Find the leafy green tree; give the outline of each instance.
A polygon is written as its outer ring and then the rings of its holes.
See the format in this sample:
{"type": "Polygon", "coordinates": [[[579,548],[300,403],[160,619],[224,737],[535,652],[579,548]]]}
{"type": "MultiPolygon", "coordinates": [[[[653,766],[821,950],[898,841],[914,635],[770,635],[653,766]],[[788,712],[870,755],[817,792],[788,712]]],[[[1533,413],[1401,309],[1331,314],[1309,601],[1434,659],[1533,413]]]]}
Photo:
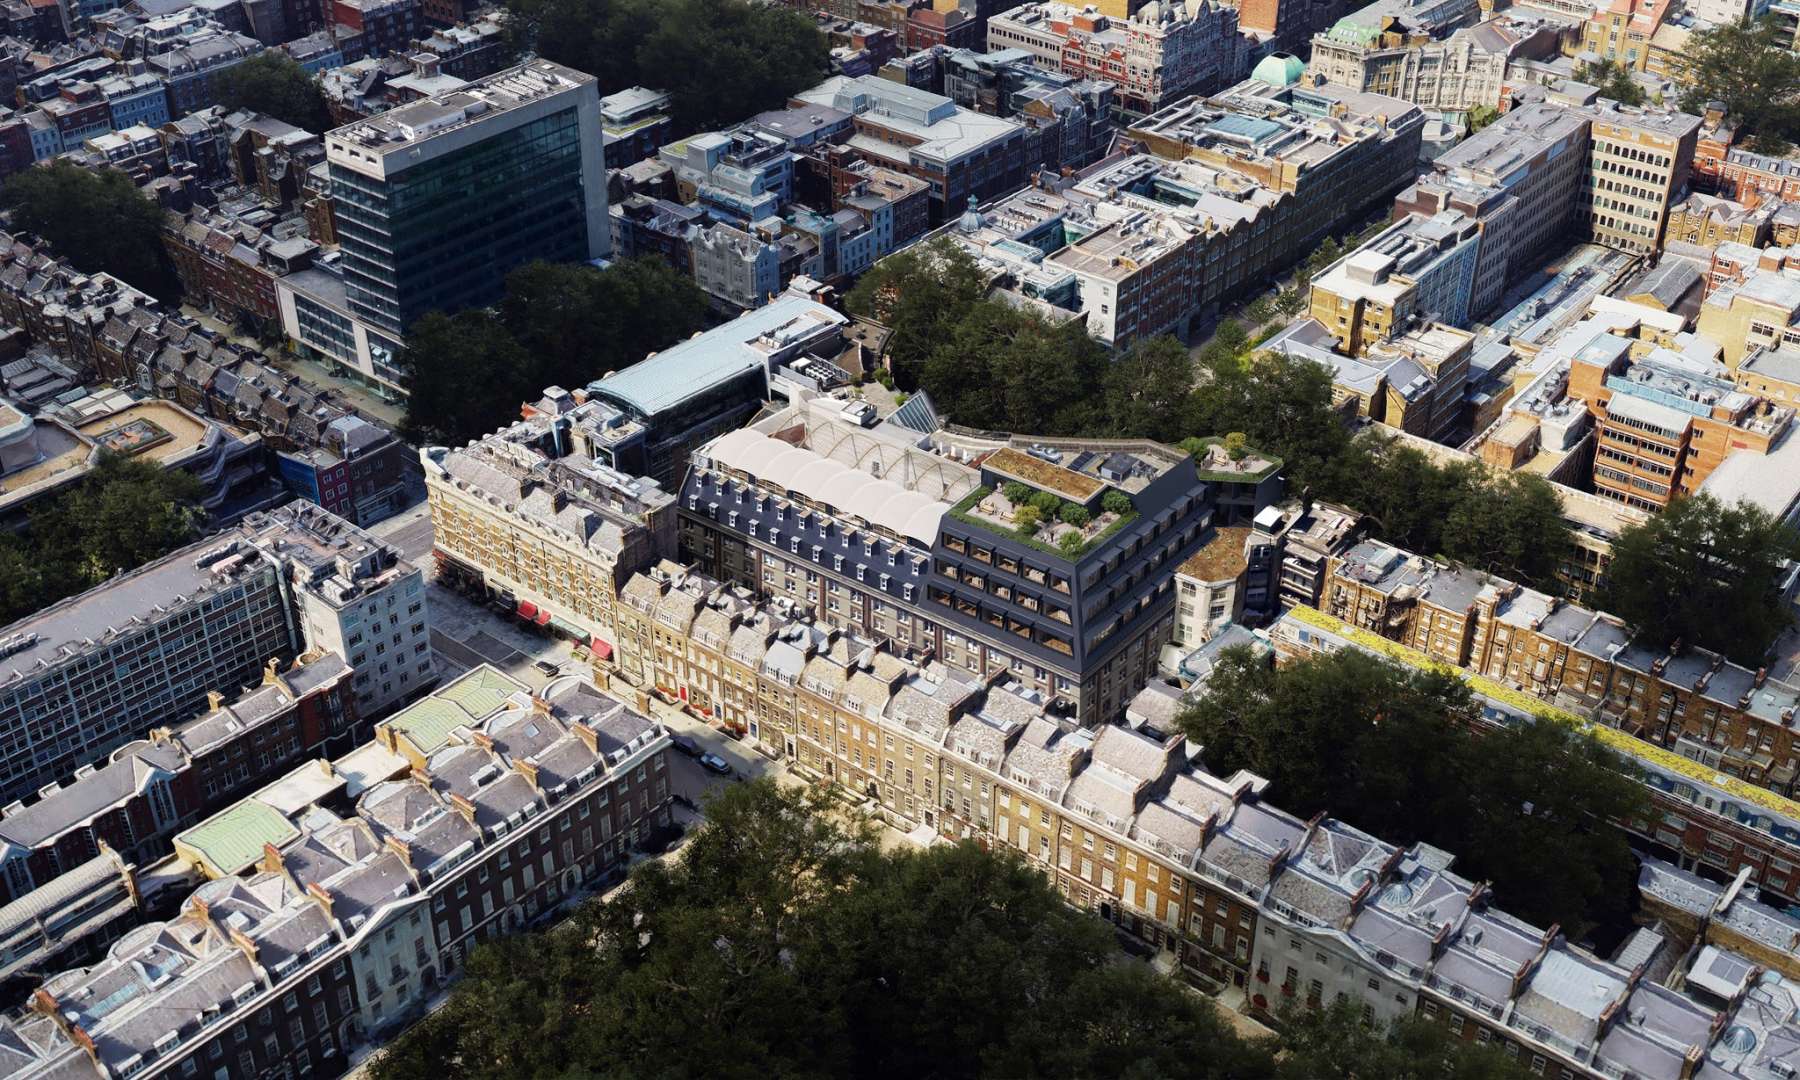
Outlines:
{"type": "Polygon", "coordinates": [[[1466,684],[1447,671],[1406,669],[1371,655],[1348,650],[1275,668],[1243,648],[1226,651],[1203,692],[1181,716],[1183,730],[1206,749],[1208,768],[1226,774],[1243,767],[1268,778],[1282,806],[1304,818],[1322,810],[1397,845],[1423,841],[1458,853],[1458,870],[1469,878],[1492,881],[1504,908],[1542,926],[1557,922],[1576,935],[1592,924],[1619,918],[1621,899],[1629,895],[1634,863],[1623,833],[1608,822],[1647,812],[1647,800],[1627,765],[1590,738],[1545,721],[1487,733],[1466,684]],[[1570,874],[1544,875],[1544,865],[1571,866],[1570,874]]]}
{"type": "Polygon", "coordinates": [[[756,112],[782,106],[794,93],[817,83],[829,72],[829,52],[825,37],[808,17],[789,8],[737,0],[505,0],[514,51],[532,49],[549,59],[597,76],[603,95],[635,85],[655,86],[671,93],[671,114],[679,132],[696,132],[737,122],[756,112]]]}
{"type": "Polygon", "coordinates": [[[405,429],[415,440],[457,445],[490,432],[515,417],[519,403],[536,399],[546,386],[578,387],[645,358],[703,326],[707,300],[692,280],[651,258],[618,262],[603,271],[582,264],[529,263],[508,274],[505,294],[496,310],[427,315],[411,329],[399,363],[408,374],[410,392],[405,429]]]}
{"type": "Polygon", "coordinates": [[[1091,513],[1084,507],[1071,502],[1064,502],[1059,509],[1058,516],[1062,523],[1078,528],[1084,528],[1091,520],[1091,513]]]}
{"type": "Polygon", "coordinates": [[[228,109],[245,109],[257,112],[318,135],[335,126],[324,96],[316,79],[288,54],[272,48],[224,70],[216,77],[220,103],[228,109]]]}
{"type": "Polygon", "coordinates": [[[1341,455],[1351,439],[1333,405],[1331,373],[1320,365],[1271,352],[1257,354],[1248,365],[1229,364],[1205,368],[1191,408],[1189,430],[1202,433],[1242,431],[1251,445],[1284,458],[1290,483],[1296,491],[1317,486],[1326,467],[1341,455]]]}
{"type": "Polygon", "coordinates": [[[1463,873],[1495,882],[1506,910],[1540,926],[1559,924],[1578,937],[1591,925],[1622,925],[1627,921],[1636,878],[1635,860],[1625,833],[1611,822],[1646,816],[1651,808],[1634,766],[1592,738],[1546,720],[1507,728],[1464,743],[1462,774],[1469,787],[1460,797],[1449,796],[1439,814],[1454,814],[1460,807],[1466,815],[1454,833],[1435,822],[1431,832],[1439,845],[1457,851],[1463,873]],[[1560,868],[1556,874],[1542,873],[1546,865],[1560,868]]]}
{"type": "Polygon", "coordinates": [[[1357,1006],[1345,999],[1326,1007],[1283,1017],[1284,1053],[1277,1070],[1278,1080],[1529,1080],[1532,1075],[1522,1062],[1504,1053],[1497,1044],[1472,1043],[1452,1036],[1446,1029],[1422,1017],[1406,1017],[1383,1031],[1364,1022],[1357,1006]]]}
{"type": "Polygon", "coordinates": [[[1464,723],[1474,722],[1475,712],[1467,687],[1448,673],[1404,671],[1374,657],[1350,651],[1277,669],[1245,650],[1227,650],[1203,693],[1181,717],[1185,729],[1206,747],[1207,767],[1226,775],[1236,768],[1248,768],[1269,779],[1281,805],[1304,818],[1322,809],[1381,836],[1416,828],[1420,794],[1454,787],[1454,775],[1445,775],[1464,723]],[[1309,759],[1311,748],[1335,742],[1340,749],[1322,759],[1309,759]]]}
{"type": "MultiPolygon", "coordinates": [[[[206,512],[198,505],[205,491],[200,481],[186,471],[168,469],[152,461],[104,452],[89,475],[66,497],[58,501],[52,513],[63,520],[72,521],[85,576],[95,585],[125,570],[132,569],[194,539],[206,512]]],[[[46,520],[38,523],[49,530],[53,522],[46,520]]]]}
{"type": "Polygon", "coordinates": [[[584,264],[533,262],[508,274],[505,295],[498,308],[500,321],[538,365],[534,377],[539,389],[548,385],[579,386],[635,363],[700,329],[706,323],[707,299],[691,277],[679,273],[657,258],[621,260],[603,271],[584,264]]]}
{"type": "Polygon", "coordinates": [[[1064,534],[1058,541],[1058,546],[1065,555],[1072,559],[1077,559],[1087,551],[1087,544],[1080,533],[1070,532],[1064,534]]]}
{"type": "Polygon", "coordinates": [[[166,469],[154,462],[103,451],[90,472],[76,485],[34,510],[25,534],[0,538],[0,622],[9,622],[162,556],[195,538],[206,515],[200,504],[205,488],[194,476],[183,471],[166,469]]]}
{"type": "Polygon", "coordinates": [[[26,539],[13,535],[0,536],[0,624],[10,623],[79,590],[77,565],[63,552],[48,553],[53,557],[47,558],[26,539]]]}
{"type": "Polygon", "coordinates": [[[1188,429],[1187,419],[1196,378],[1193,358],[1179,340],[1165,335],[1135,343],[1110,362],[1102,377],[1104,405],[1098,422],[1110,433],[1168,441],[1179,439],[1188,429]]]}
{"type": "MultiPolygon", "coordinates": [[[[985,275],[968,253],[945,238],[909,248],[876,263],[845,296],[845,309],[889,328],[888,359],[899,385],[909,390],[921,386],[921,375],[928,358],[947,342],[988,290],[985,275]]],[[[930,388],[935,397],[939,391],[935,386],[930,388]]]]}
{"type": "Polygon", "coordinates": [[[1062,504],[1062,499],[1050,491],[1034,491],[1030,497],[1030,502],[1047,517],[1055,517],[1062,504]]]}
{"type": "Polygon", "coordinates": [[[1601,96],[1631,106],[1642,105],[1646,99],[1645,93],[1632,77],[1630,69],[1616,61],[1601,60],[1595,63],[1582,65],[1577,71],[1576,78],[1597,88],[1601,96]]]}
{"type": "Polygon", "coordinates": [[[1772,642],[1792,621],[1778,588],[1783,561],[1800,557],[1800,535],[1747,501],[1727,505],[1706,494],[1679,500],[1643,523],[1629,527],[1616,540],[1598,605],[1617,615],[1654,647],[1679,643],[1710,647],[1749,667],[1760,667],[1772,642]]]}
{"type": "Polygon", "coordinates": [[[1140,966],[1120,964],[1109,927],[1063,903],[1044,874],[1011,852],[999,855],[961,844],[895,856],[828,931],[836,953],[851,954],[858,942],[878,942],[844,1006],[857,1023],[855,1067],[844,1075],[886,1077],[1166,1075],[1248,1078],[1267,1075],[1270,1067],[1263,1049],[1237,1040],[1211,1005],[1140,966]]]}
{"type": "Polygon", "coordinates": [[[944,410],[959,423],[986,429],[1053,434],[1080,434],[1095,428],[1101,404],[1097,389],[1110,361],[1106,349],[1091,337],[1080,319],[1060,323],[999,301],[983,300],[972,305],[944,342],[931,352],[920,373],[920,381],[944,410]]]}
{"type": "Polygon", "coordinates": [[[1129,514],[1134,509],[1130,499],[1126,494],[1116,489],[1110,489],[1102,495],[1102,508],[1105,512],[1120,515],[1129,514]]]}
{"type": "Polygon", "coordinates": [[[1378,535],[1396,545],[1425,555],[1441,557],[1538,588],[1556,589],[1555,573],[1573,541],[1557,495],[1547,482],[1536,476],[1493,474],[1477,462],[1465,461],[1440,465],[1421,451],[1371,430],[1356,438],[1311,475],[1314,494],[1356,507],[1370,517],[1378,535]]]}
{"type": "Polygon", "coordinates": [[[1685,111],[1701,115],[1713,101],[1722,103],[1728,116],[1742,123],[1747,133],[1791,142],[1800,130],[1800,57],[1790,49],[1791,39],[1773,15],[1752,23],[1727,23],[1693,32],[1683,50],[1688,87],[1680,102],[1685,111]]]}
{"type": "Polygon", "coordinates": [[[1778,157],[1783,157],[1792,152],[1793,146],[1792,142],[1781,134],[1773,132],[1762,132],[1751,135],[1746,142],[1747,147],[1757,153],[1778,157]]]}
{"type": "Polygon", "coordinates": [[[1478,133],[1495,121],[1499,116],[1497,109],[1486,105],[1476,105],[1467,112],[1467,119],[1470,135],[1478,133]]]}
{"type": "Polygon", "coordinates": [[[1249,347],[1249,334],[1241,323],[1232,319],[1228,319],[1218,324],[1213,336],[1212,343],[1218,345],[1231,356],[1240,356],[1249,347]]]}
{"type": "Polygon", "coordinates": [[[413,443],[458,446],[490,433],[517,416],[516,410],[520,402],[535,399],[544,387],[537,377],[540,367],[492,311],[472,310],[452,315],[429,313],[412,327],[396,363],[405,373],[410,393],[401,432],[413,443]]]}
{"type": "Polygon", "coordinates": [[[23,169],[9,177],[0,191],[0,208],[8,213],[13,230],[34,234],[48,242],[55,253],[84,272],[105,272],[162,300],[174,300],[180,290],[161,240],[165,213],[155,202],[141,194],[126,174],[112,169],[89,169],[59,160],[46,166],[23,169]]]}
{"type": "Polygon", "coordinates": [[[1558,568],[1572,544],[1569,526],[1563,516],[1561,500],[1548,481],[1534,474],[1472,474],[1461,498],[1444,522],[1443,551],[1453,560],[1479,570],[1542,587],[1553,583],[1558,568]]]}
{"type": "Polygon", "coordinates": [[[656,73],[672,95],[671,115],[678,130],[704,130],[740,121],[753,112],[784,106],[793,94],[814,85],[829,73],[829,49],[825,37],[808,15],[785,7],[750,3],[745,0],[639,0],[667,13],[635,53],[640,74],[656,73]]]}
{"type": "Polygon", "coordinates": [[[1029,501],[1032,491],[1027,485],[1016,481],[1008,481],[1002,487],[1002,492],[1009,502],[1016,505],[1022,504],[1029,501]]]}
{"type": "Polygon", "coordinates": [[[1013,521],[1016,528],[1023,534],[1028,536],[1035,533],[1043,520],[1043,512],[1039,507],[1031,503],[1027,502],[1020,504],[1016,504],[1013,513],[1013,521]]]}
{"type": "Polygon", "coordinates": [[[497,1076],[761,1077],[1186,1076],[1207,1080],[1270,1080],[1275,1070],[1268,1046],[1239,1039],[1210,1003],[1140,965],[1121,963],[1108,926],[1065,905],[1043,874],[1011,853],[989,853],[969,843],[883,854],[863,827],[829,811],[826,799],[757,783],[733,786],[716,797],[679,863],[647,862],[609,903],[591,902],[565,925],[477,948],[446,1004],[370,1062],[374,1080],[459,1080],[497,1076]]]}

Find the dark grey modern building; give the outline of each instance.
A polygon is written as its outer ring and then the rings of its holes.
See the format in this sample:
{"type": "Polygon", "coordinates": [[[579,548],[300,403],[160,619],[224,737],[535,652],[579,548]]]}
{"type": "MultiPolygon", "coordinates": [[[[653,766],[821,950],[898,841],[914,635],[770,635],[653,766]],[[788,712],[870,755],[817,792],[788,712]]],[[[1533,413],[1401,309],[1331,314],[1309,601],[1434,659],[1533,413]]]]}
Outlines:
{"type": "Polygon", "coordinates": [[[1173,569],[1211,538],[1222,491],[1183,450],[1146,441],[1082,441],[972,433],[943,428],[927,410],[905,411],[879,423],[837,400],[818,398],[791,406],[696,450],[679,499],[683,555],[705,572],[788,600],[825,622],[893,640],[899,649],[984,677],[1000,670],[1090,723],[1112,719],[1155,673],[1158,649],[1170,638],[1174,612],[1173,569]],[[1046,503],[1041,525],[1018,508],[1034,498],[1046,503]]]}
{"type": "Polygon", "coordinates": [[[528,260],[586,261],[607,256],[610,246],[599,97],[594,77],[544,60],[533,60],[461,87],[331,131],[325,141],[348,308],[357,320],[398,335],[422,314],[488,304],[499,298],[506,273],[528,260]]]}

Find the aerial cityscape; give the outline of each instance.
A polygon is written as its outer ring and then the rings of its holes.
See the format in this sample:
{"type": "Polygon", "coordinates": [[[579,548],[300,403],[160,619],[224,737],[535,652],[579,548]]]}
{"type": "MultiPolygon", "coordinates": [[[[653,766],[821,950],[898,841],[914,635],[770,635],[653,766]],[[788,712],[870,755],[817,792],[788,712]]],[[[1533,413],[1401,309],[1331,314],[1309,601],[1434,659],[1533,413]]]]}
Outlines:
{"type": "Polygon", "coordinates": [[[27,1080],[993,1077],[1287,1080],[1797,1080],[1800,1053],[1800,4],[1789,0],[399,0],[0,0],[0,1077],[27,1080]]]}

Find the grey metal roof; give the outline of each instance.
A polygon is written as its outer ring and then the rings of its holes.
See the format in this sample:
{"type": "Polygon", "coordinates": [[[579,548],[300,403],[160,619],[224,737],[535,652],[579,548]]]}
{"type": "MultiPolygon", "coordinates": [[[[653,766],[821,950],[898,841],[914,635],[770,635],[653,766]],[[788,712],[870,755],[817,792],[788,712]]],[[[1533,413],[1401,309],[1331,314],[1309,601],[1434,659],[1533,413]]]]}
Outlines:
{"type": "Polygon", "coordinates": [[[843,315],[801,296],[783,296],[726,324],[679,343],[617,373],[589,385],[590,392],[620,404],[645,417],[658,415],[733,379],[766,366],[767,355],[752,348],[751,343],[797,319],[808,318],[841,326],[848,321],[843,315]]]}

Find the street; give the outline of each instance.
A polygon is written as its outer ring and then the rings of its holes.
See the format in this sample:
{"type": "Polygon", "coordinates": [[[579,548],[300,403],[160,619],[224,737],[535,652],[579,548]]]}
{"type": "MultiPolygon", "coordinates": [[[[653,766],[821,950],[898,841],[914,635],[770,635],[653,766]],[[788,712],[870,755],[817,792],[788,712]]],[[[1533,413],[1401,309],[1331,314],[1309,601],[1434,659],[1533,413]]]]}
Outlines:
{"type": "Polygon", "coordinates": [[[259,354],[265,361],[299,378],[314,389],[335,391],[344,400],[366,416],[391,428],[397,428],[404,416],[404,406],[383,399],[365,385],[333,374],[323,365],[284,348],[270,347],[240,333],[211,313],[185,304],[181,310],[183,316],[194,320],[235,344],[259,354]]]}
{"type": "MultiPolygon", "coordinates": [[[[556,677],[589,674],[586,662],[573,657],[568,642],[521,627],[515,619],[436,583],[431,555],[433,533],[428,504],[424,500],[369,528],[371,533],[395,546],[407,560],[422,568],[426,574],[432,626],[431,641],[443,682],[481,663],[488,663],[537,690],[556,677]],[[535,665],[541,662],[557,665],[559,674],[551,677],[535,665]]],[[[770,776],[783,783],[802,783],[784,767],[678,708],[652,699],[652,715],[673,733],[691,736],[705,752],[712,752],[733,766],[733,776],[755,778],[770,776]]],[[[699,805],[709,792],[733,780],[705,771],[694,759],[676,753],[672,781],[674,793],[699,805]]]]}

